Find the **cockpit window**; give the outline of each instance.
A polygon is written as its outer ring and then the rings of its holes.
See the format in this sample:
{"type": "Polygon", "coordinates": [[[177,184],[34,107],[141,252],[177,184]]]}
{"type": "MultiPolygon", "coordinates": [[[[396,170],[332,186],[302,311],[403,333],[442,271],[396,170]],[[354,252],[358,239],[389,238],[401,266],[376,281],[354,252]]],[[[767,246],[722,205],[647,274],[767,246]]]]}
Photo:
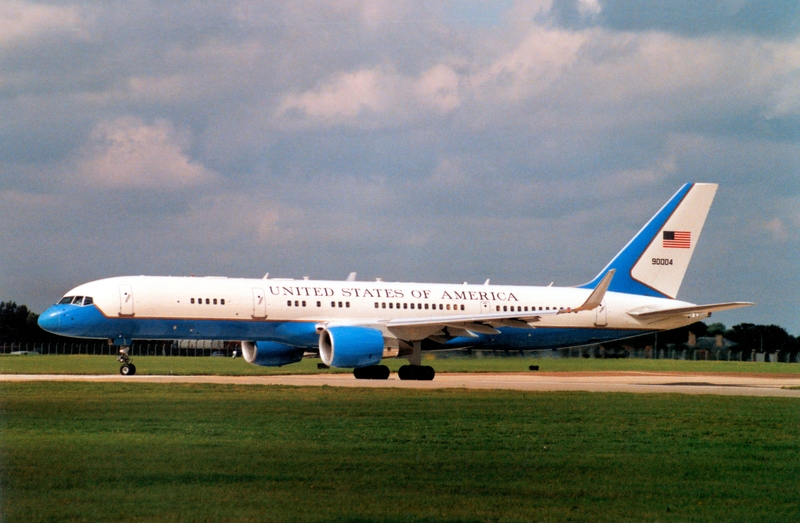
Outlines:
{"type": "Polygon", "coordinates": [[[57,304],[72,304],[80,306],[90,305],[93,304],[93,297],[73,296],[64,296],[57,304]]]}

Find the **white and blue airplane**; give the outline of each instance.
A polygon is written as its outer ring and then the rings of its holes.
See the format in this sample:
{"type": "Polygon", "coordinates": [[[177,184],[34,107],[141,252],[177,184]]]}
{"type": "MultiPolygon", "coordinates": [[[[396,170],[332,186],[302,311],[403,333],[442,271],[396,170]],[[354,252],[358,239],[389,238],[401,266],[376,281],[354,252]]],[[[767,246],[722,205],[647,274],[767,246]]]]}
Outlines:
{"type": "Polygon", "coordinates": [[[710,316],[713,312],[753,305],[747,301],[698,305],[675,299],[698,240],[718,185],[691,183],[683,186],[608,264],[591,282],[574,287],[506,286],[491,285],[441,284],[356,281],[354,272],[344,281],[204,277],[124,276],[93,281],[74,288],[39,317],[39,325],[46,331],[70,337],[107,339],[120,348],[121,374],[135,374],[135,366],[130,362],[129,349],[134,339],[241,341],[242,353],[248,363],[266,366],[280,366],[298,362],[308,352],[318,353],[325,365],[353,369],[357,378],[388,379],[390,369],[380,363],[383,358],[398,357],[409,360],[398,372],[400,379],[430,380],[435,376],[432,367],[421,365],[422,351],[465,348],[543,349],[594,344],[685,326],[710,316]]]}

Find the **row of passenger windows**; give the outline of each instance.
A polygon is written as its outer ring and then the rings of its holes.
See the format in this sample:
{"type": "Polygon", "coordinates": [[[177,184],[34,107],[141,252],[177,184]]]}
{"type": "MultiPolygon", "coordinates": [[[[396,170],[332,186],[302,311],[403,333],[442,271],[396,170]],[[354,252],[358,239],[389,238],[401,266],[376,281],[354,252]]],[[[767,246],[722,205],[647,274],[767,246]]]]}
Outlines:
{"type": "MultiPolygon", "coordinates": [[[[293,301],[291,300],[287,300],[287,306],[292,307],[306,307],[307,303],[304,299],[303,301],[297,300],[293,301]]],[[[332,308],[350,308],[350,302],[341,302],[331,301],[330,303],[332,308]]],[[[322,307],[321,301],[316,301],[316,307],[322,307]]]]}
{"type": "Polygon", "coordinates": [[[60,304],[87,305],[93,304],[93,297],[73,296],[65,296],[57,303],[60,304]]]}
{"type": "MultiPolygon", "coordinates": [[[[386,302],[374,302],[374,308],[404,309],[435,310],[454,310],[465,311],[465,304],[459,304],[446,304],[398,303],[388,302],[388,307],[386,302]]],[[[496,305],[496,312],[535,312],[538,308],[535,306],[496,305]]],[[[58,304],[67,304],[88,305],[93,303],[92,298],[79,296],[73,297],[65,296],[58,304]]],[[[190,304],[225,305],[225,299],[209,298],[190,298],[190,304]]],[[[287,306],[292,307],[307,307],[307,302],[298,300],[287,300],[287,306]]],[[[332,308],[350,308],[350,302],[332,301],[330,303],[332,308]]],[[[550,311],[551,307],[545,307],[539,306],[537,311],[550,311]]],[[[322,307],[321,301],[316,301],[316,307],[322,307]]],[[[552,307],[553,310],[560,310],[564,307],[552,307]]]]}
{"type": "MultiPolygon", "coordinates": [[[[404,303],[384,302],[374,302],[374,308],[390,309],[394,309],[445,310],[465,311],[465,304],[452,304],[404,303]]],[[[538,309],[534,306],[520,306],[496,305],[496,312],[534,312],[538,309]]],[[[292,307],[307,307],[307,302],[298,300],[287,300],[287,306],[292,307]]],[[[331,307],[350,308],[350,302],[340,302],[330,301],[331,307]]],[[[551,307],[545,307],[539,306],[538,311],[550,311],[551,307]]],[[[322,307],[322,303],[318,300],[315,307],[322,307]]],[[[563,307],[557,308],[552,306],[552,310],[564,309],[563,307]]],[[[214,300],[215,305],[217,300],[214,300]]],[[[224,304],[224,299],[221,303],[224,304]]]]}
{"type": "Polygon", "coordinates": [[[211,305],[211,304],[215,305],[219,304],[221,305],[225,305],[225,299],[221,299],[199,298],[196,299],[191,297],[190,302],[192,304],[202,304],[211,305]]]}
{"type": "MultiPolygon", "coordinates": [[[[529,312],[529,307],[527,306],[504,306],[496,305],[496,312],[516,312],[529,312]]],[[[546,307],[539,306],[538,311],[563,310],[563,307],[546,307]]],[[[531,306],[530,311],[536,311],[537,309],[535,306],[531,306]]]]}
{"type": "MultiPolygon", "coordinates": [[[[439,310],[459,310],[459,304],[453,304],[451,309],[451,304],[431,304],[425,303],[426,304],[416,303],[398,303],[388,302],[388,308],[391,309],[395,308],[398,309],[427,309],[437,310],[437,305],[439,310]]],[[[383,302],[374,302],[374,308],[378,308],[387,309],[387,303],[383,302]]],[[[465,310],[465,306],[461,303],[460,308],[461,312],[465,310]]]]}

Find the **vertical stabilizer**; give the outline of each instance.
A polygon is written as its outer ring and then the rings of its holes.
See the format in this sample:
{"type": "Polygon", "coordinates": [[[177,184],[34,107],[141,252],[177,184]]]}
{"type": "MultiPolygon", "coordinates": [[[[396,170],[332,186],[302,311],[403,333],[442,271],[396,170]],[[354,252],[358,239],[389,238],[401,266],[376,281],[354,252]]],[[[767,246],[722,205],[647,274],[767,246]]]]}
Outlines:
{"type": "Polygon", "coordinates": [[[580,287],[593,289],[609,270],[616,269],[616,274],[609,287],[608,291],[673,298],[677,295],[701,232],[717,189],[717,184],[694,183],[684,185],[591,282],[580,287]]]}

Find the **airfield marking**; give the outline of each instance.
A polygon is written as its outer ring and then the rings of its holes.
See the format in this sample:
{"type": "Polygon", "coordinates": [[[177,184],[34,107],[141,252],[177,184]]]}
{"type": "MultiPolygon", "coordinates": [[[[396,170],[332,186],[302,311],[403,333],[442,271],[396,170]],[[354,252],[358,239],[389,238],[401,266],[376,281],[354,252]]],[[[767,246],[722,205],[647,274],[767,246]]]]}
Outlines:
{"type": "Polygon", "coordinates": [[[800,376],[741,375],[731,374],[620,372],[589,372],[579,373],[438,373],[434,381],[402,381],[393,373],[388,380],[357,380],[349,374],[278,375],[246,376],[219,376],[197,375],[190,376],[146,375],[124,376],[114,375],[0,375],[0,381],[13,382],[38,381],[121,382],[148,383],[192,383],[319,386],[420,389],[450,389],[454,388],[473,389],[534,391],[569,391],[702,394],[754,396],[800,397],[800,376]]]}

